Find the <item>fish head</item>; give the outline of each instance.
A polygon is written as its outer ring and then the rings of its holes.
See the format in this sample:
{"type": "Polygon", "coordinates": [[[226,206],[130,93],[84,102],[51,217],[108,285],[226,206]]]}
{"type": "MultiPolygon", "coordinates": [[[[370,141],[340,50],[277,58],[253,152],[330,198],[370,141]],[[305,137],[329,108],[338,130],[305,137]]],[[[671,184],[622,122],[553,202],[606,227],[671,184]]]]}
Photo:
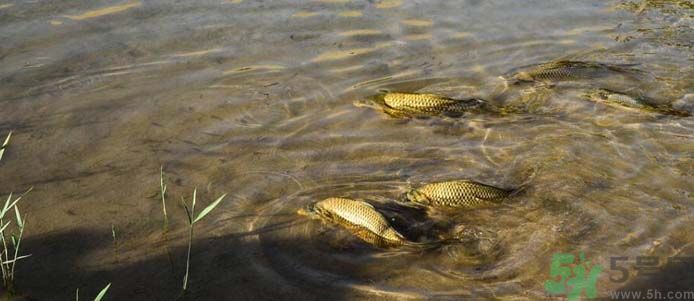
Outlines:
{"type": "Polygon", "coordinates": [[[382,93],[375,95],[356,100],[353,103],[354,106],[359,107],[365,107],[377,109],[381,108],[384,106],[386,106],[385,101],[385,97],[386,93],[382,92],[382,93]]]}
{"type": "Polygon", "coordinates": [[[380,110],[383,108],[382,107],[379,103],[372,99],[366,98],[362,98],[364,99],[359,99],[352,102],[353,105],[358,108],[368,108],[376,110],[380,110]]]}
{"type": "Polygon", "coordinates": [[[379,107],[377,103],[372,99],[367,98],[363,98],[361,99],[360,99],[353,101],[353,105],[356,107],[376,108],[378,108],[379,107]]]}
{"type": "Polygon", "coordinates": [[[412,205],[425,205],[429,203],[429,200],[427,196],[423,193],[415,189],[412,189],[404,195],[404,197],[399,201],[402,203],[412,205]]]}
{"type": "Polygon", "coordinates": [[[310,204],[306,206],[297,210],[297,214],[302,216],[306,216],[310,218],[318,218],[319,216],[319,210],[317,210],[316,204],[310,204]]]}
{"type": "Polygon", "coordinates": [[[603,102],[607,101],[612,93],[610,91],[603,89],[596,89],[588,91],[584,95],[584,96],[594,101],[599,102],[603,102]]]}
{"type": "Polygon", "coordinates": [[[523,71],[514,74],[509,81],[510,84],[514,85],[518,85],[523,83],[534,82],[534,77],[527,72],[523,71]]]}

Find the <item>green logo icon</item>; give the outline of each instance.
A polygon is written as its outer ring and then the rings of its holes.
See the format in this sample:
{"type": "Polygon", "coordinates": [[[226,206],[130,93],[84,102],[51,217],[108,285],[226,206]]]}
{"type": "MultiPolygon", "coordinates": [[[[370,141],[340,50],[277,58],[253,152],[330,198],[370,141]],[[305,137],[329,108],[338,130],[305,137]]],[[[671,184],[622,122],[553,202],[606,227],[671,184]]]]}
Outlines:
{"type": "Polygon", "coordinates": [[[557,253],[553,254],[550,270],[550,279],[545,282],[545,291],[552,295],[566,295],[569,301],[574,301],[579,299],[584,291],[589,300],[597,297],[596,283],[599,276],[602,271],[602,267],[596,264],[592,265],[590,261],[586,261],[584,253],[582,251],[579,255],[579,263],[575,262],[575,255],[568,253],[557,253]]]}

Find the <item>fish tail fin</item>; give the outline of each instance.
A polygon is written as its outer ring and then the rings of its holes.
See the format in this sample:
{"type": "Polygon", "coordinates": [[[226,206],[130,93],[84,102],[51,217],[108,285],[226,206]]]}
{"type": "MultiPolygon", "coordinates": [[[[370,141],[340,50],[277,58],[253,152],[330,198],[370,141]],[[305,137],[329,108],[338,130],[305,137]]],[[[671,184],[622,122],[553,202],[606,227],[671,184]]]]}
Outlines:
{"type": "Polygon", "coordinates": [[[624,64],[606,65],[607,69],[616,72],[620,73],[637,80],[642,79],[642,78],[636,76],[641,76],[648,75],[648,72],[635,67],[642,65],[639,63],[626,63],[624,64]]]}
{"type": "Polygon", "coordinates": [[[531,184],[535,178],[539,171],[541,167],[535,166],[535,167],[526,172],[523,173],[528,175],[524,175],[525,180],[515,188],[509,190],[509,194],[508,197],[515,197],[523,194],[528,192],[532,186],[531,184]]]}
{"type": "Polygon", "coordinates": [[[446,246],[450,245],[464,243],[460,239],[452,238],[443,238],[434,241],[426,242],[409,242],[404,245],[405,247],[414,251],[430,251],[437,250],[446,246]]]}
{"type": "Polygon", "coordinates": [[[527,191],[528,190],[528,186],[526,182],[525,184],[520,185],[520,186],[513,189],[509,190],[509,194],[508,197],[515,197],[521,195],[527,191]]]}
{"type": "Polygon", "coordinates": [[[665,114],[674,116],[683,117],[691,117],[692,115],[692,113],[687,111],[681,110],[676,109],[671,107],[666,107],[664,108],[659,108],[660,111],[665,114]]]}

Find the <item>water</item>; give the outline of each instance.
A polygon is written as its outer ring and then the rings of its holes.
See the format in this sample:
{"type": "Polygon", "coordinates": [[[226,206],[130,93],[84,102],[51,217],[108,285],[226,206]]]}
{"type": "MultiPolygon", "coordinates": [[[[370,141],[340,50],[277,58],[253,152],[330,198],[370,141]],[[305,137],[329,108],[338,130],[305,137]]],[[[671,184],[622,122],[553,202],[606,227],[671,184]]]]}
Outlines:
{"type": "Polygon", "coordinates": [[[169,300],[179,296],[184,271],[187,234],[180,198],[198,188],[203,205],[225,192],[230,196],[195,228],[189,299],[423,299],[544,299],[552,253],[585,253],[587,258],[605,268],[596,288],[603,297],[613,290],[692,288],[694,275],[664,261],[653,278],[638,277],[633,267],[637,256],[694,256],[692,241],[694,146],[694,119],[623,111],[582,99],[584,89],[599,85],[642,93],[658,102],[692,110],[692,2],[548,1],[468,1],[435,4],[423,1],[219,1],[186,2],[0,2],[0,134],[14,130],[12,144],[1,164],[0,195],[35,187],[20,205],[28,220],[23,250],[34,255],[18,265],[17,286],[21,296],[40,300],[72,298],[77,287],[82,297],[93,296],[108,282],[114,283],[109,293],[112,299],[169,300]],[[401,253],[370,248],[345,232],[296,215],[297,208],[330,195],[369,199],[412,236],[424,236],[432,224],[484,234],[478,242],[421,253],[401,253]],[[419,184],[464,177],[507,188],[527,183],[529,189],[503,207],[411,219],[386,201],[419,184]],[[458,119],[441,118],[398,120],[372,109],[353,106],[354,101],[381,91],[429,92],[460,98],[477,97],[519,108],[520,113],[503,116],[480,114],[458,119]],[[511,87],[504,90],[501,75],[519,67],[564,57],[618,64],[630,63],[650,73],[647,80],[511,87]],[[169,232],[163,236],[159,178],[161,164],[168,184],[169,232]],[[610,281],[621,273],[609,269],[611,257],[628,256],[629,279],[622,283],[610,281]]]}

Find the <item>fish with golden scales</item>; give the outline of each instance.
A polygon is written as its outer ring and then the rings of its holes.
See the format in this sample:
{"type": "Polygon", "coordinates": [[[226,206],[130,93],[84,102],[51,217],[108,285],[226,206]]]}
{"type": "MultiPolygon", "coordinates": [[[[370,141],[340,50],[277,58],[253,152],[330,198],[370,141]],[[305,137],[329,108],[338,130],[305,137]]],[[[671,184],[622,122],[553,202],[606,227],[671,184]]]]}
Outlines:
{"type": "Polygon", "coordinates": [[[505,199],[518,190],[512,190],[499,188],[470,180],[452,180],[427,184],[407,192],[400,201],[402,204],[418,207],[430,207],[447,208],[470,209],[487,208],[499,206],[505,199]]]}
{"type": "Polygon", "coordinates": [[[591,62],[564,60],[560,60],[521,68],[521,71],[512,72],[509,83],[516,84],[531,82],[551,82],[572,81],[596,79],[611,76],[622,75],[632,77],[638,74],[644,74],[643,71],[633,68],[637,64],[612,64],[596,62],[591,62]]]}
{"type": "Polygon", "coordinates": [[[389,248],[406,245],[410,242],[401,234],[389,224],[385,217],[370,204],[364,201],[338,197],[331,197],[310,205],[306,208],[302,208],[297,212],[301,215],[304,215],[323,220],[328,223],[337,225],[343,227],[362,240],[372,245],[382,248],[389,248]]]}
{"type": "Polygon", "coordinates": [[[355,106],[361,106],[379,108],[384,112],[389,115],[396,118],[434,116],[441,115],[445,116],[458,117],[468,112],[480,112],[488,108],[487,102],[483,100],[475,98],[463,99],[455,99],[439,95],[426,93],[416,93],[389,92],[378,95],[354,102],[355,106]]]}
{"type": "Polygon", "coordinates": [[[385,249],[399,247],[409,248],[412,250],[419,250],[435,248],[450,243],[456,243],[460,241],[453,239],[445,239],[429,242],[414,242],[409,240],[394,228],[390,224],[385,217],[370,204],[364,201],[338,197],[332,197],[317,202],[310,205],[297,211],[298,214],[321,220],[327,223],[339,226],[347,230],[360,239],[365,242],[376,247],[385,249]]]}
{"type": "Polygon", "coordinates": [[[675,109],[668,105],[655,105],[653,102],[641,97],[635,97],[622,93],[606,89],[594,89],[587,91],[584,95],[584,97],[589,100],[607,105],[618,109],[642,113],[647,112],[684,117],[692,116],[690,112],[675,109]]]}

